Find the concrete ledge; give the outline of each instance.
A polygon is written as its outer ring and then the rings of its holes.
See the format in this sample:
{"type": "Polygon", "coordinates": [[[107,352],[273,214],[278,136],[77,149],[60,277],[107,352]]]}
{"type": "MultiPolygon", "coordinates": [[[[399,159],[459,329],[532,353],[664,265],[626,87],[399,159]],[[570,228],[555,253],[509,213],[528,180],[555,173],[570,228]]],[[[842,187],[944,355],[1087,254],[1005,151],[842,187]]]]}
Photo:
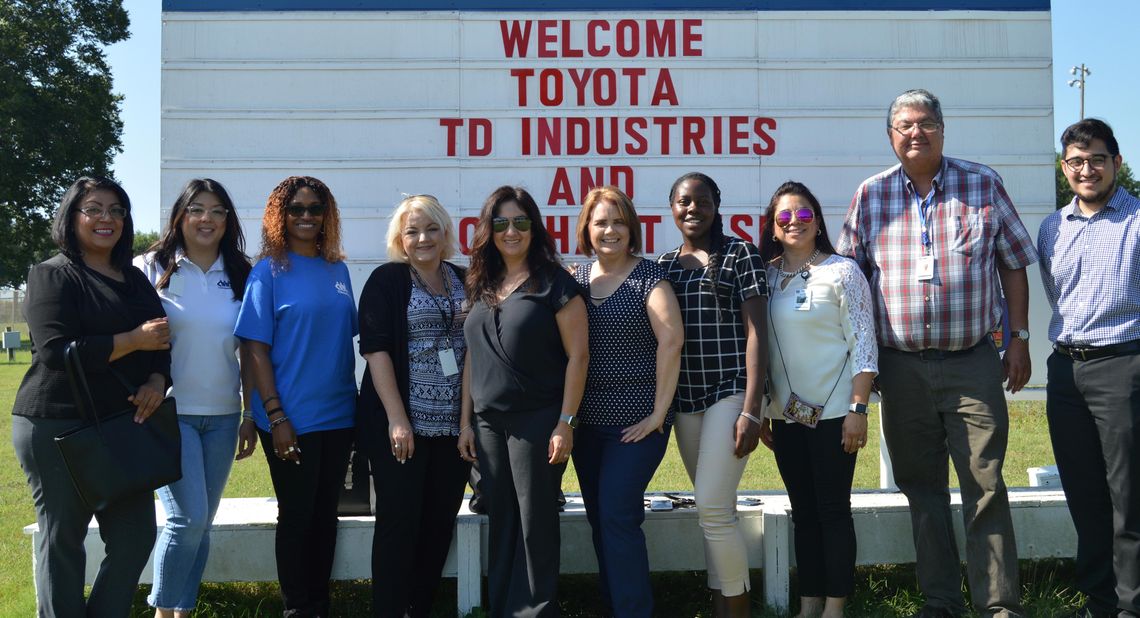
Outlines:
{"type": "MultiPolygon", "coordinates": [[[[211,553],[203,579],[211,582],[277,581],[274,553],[276,502],[273,498],[224,499],[214,522],[211,553]]],[[[789,606],[790,574],[795,563],[789,500],[783,492],[747,492],[739,494],[738,515],[748,548],[749,566],[764,570],[764,598],[767,604],[784,610],[789,606]]],[[[873,490],[853,493],[852,504],[858,543],[857,563],[861,565],[914,563],[909,508],[902,494],[873,490]]],[[[1018,488],[1009,491],[1020,559],[1071,557],[1075,555],[1076,537],[1062,491],[1018,488]]],[[[703,537],[694,507],[662,512],[646,511],[645,531],[651,571],[705,570],[703,537]]],[[[464,501],[443,575],[458,579],[458,610],[463,613],[482,605],[481,583],[487,567],[487,517],[469,512],[464,501]]],[[[339,580],[369,579],[371,575],[371,543],[374,521],[372,517],[340,517],[332,578],[339,580]]],[[[562,529],[561,573],[591,573],[597,570],[590,529],[580,497],[571,495],[561,517],[562,529]]],[[[88,527],[86,578],[91,583],[105,554],[95,520],[88,527]]],[[[960,552],[965,556],[959,493],[951,492],[951,502],[960,552]]],[[[149,562],[139,582],[152,583],[152,566],[149,562]]],[[[155,505],[159,529],[166,523],[161,506],[155,505]]],[[[34,523],[23,530],[35,540],[39,529],[34,523]]]]}

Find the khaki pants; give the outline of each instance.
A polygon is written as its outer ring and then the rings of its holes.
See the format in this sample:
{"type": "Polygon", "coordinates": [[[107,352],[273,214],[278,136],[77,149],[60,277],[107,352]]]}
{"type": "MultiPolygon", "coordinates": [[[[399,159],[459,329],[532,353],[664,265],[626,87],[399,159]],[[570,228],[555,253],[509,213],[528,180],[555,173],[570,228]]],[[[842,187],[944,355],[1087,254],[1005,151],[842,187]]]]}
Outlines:
{"type": "Polygon", "coordinates": [[[1006,487],[1001,472],[1008,441],[1008,411],[1001,384],[1002,370],[1000,357],[988,339],[965,353],[908,353],[881,347],[879,358],[879,381],[882,391],[883,427],[897,483],[909,501],[916,554],[918,584],[929,606],[962,613],[960,561],[951,518],[948,488],[948,458],[953,462],[960,481],[966,537],[967,575],[974,607],[981,616],[1024,616],[1020,602],[1016,547],[1006,487]]]}
{"type": "Polygon", "coordinates": [[[748,457],[737,459],[734,454],[734,426],[744,404],[743,392],[721,399],[700,414],[677,414],[675,423],[678,446],[683,463],[693,484],[700,525],[703,531],[709,588],[720,591],[726,597],[739,596],[750,589],[746,544],[737,524],[736,509],[737,491],[748,457]]]}

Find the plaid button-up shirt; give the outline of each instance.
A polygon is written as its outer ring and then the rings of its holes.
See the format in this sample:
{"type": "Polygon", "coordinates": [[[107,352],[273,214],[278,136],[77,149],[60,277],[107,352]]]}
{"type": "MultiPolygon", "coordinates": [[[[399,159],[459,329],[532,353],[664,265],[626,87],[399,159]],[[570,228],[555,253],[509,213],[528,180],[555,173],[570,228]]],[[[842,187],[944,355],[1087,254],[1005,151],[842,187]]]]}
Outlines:
{"type": "Polygon", "coordinates": [[[998,174],[987,166],[944,156],[933,184],[933,198],[927,217],[930,248],[924,250],[919,214],[920,197],[899,164],[865,181],[856,192],[844,223],[837,250],[842,255],[854,258],[868,277],[874,303],[879,344],[906,351],[933,349],[951,351],[971,348],[998,324],[1001,316],[999,267],[1020,269],[1038,260],[1034,243],[1017,214],[998,174]],[[925,250],[934,256],[934,272],[930,280],[919,280],[918,263],[925,250]]]}

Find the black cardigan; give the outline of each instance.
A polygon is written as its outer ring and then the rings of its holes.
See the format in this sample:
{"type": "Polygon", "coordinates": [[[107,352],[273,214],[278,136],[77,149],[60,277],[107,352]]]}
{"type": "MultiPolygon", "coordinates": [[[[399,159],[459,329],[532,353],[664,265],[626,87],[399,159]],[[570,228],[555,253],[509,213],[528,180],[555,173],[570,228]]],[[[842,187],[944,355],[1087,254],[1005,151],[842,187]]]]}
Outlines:
{"type": "Polygon", "coordinates": [[[162,375],[170,385],[170,351],[136,351],[109,363],[114,335],[132,330],[149,319],[165,316],[159,297],[143,273],[132,265],[123,269],[124,282],[117,282],[61,254],[33,267],[29,273],[24,311],[33,343],[32,362],[24,377],[16,397],[13,414],[30,417],[65,419],[78,419],[79,415],[65,371],[63,353],[69,342],[77,341],[79,353],[97,411],[101,415],[111,414],[130,407],[127,389],[108,370],[113,367],[137,387],[155,373],[162,375]]]}
{"type": "MultiPolygon", "coordinates": [[[[382,351],[389,353],[401,397],[406,409],[409,401],[409,383],[410,363],[408,349],[407,307],[411,297],[412,283],[410,265],[399,262],[390,262],[375,268],[362,290],[359,303],[359,347],[361,355],[382,351]]],[[[357,440],[367,449],[387,447],[388,423],[386,413],[371,377],[370,367],[366,367],[362,380],[356,413],[357,440]]],[[[464,280],[466,270],[449,262],[443,262],[457,274],[460,281],[464,280]]]]}

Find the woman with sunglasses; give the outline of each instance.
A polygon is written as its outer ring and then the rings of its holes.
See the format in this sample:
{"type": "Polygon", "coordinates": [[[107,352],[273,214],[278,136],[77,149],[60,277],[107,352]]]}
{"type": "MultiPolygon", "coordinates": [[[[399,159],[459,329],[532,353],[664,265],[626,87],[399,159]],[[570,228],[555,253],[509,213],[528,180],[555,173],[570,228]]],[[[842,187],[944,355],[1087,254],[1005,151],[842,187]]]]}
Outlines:
{"type": "Polygon", "coordinates": [[[338,497],[345,478],[352,441],[356,401],[355,366],[352,341],[357,332],[357,319],[349,274],[342,257],[339,214],[334,197],[323,181],[307,176],[293,176],[282,181],[269,196],[262,220],[261,258],[249,276],[235,331],[251,365],[253,417],[268,464],[278,504],[275,552],[285,616],[329,616],[329,583],[336,543],[338,497]]]}
{"type": "Polygon", "coordinates": [[[672,400],[675,393],[684,336],[679,306],[665,273],[657,263],[641,258],[641,226],[631,199],[615,186],[595,188],[586,195],[578,221],[578,248],[587,256],[596,255],[595,261],[577,266],[575,278],[588,294],[590,360],[573,455],[598,560],[600,585],[608,616],[653,616],[654,605],[645,540],[641,527],[644,520],[643,493],[666,452],[672,420],[672,400]]]}
{"type": "Polygon", "coordinates": [[[237,353],[239,340],[232,334],[251,266],[244,252],[244,236],[232,202],[223,185],[211,179],[190,180],[173,206],[165,233],[147,254],[135,258],[135,264],[157,290],[169,322],[172,346],[172,373],[182,444],[182,479],[156,491],[166,513],[166,524],[155,547],[153,586],[147,602],[155,608],[155,618],[187,618],[194,607],[210,547],[209,531],[234,460],[249,457],[256,445],[256,431],[251,418],[242,423],[243,392],[248,402],[248,388],[243,388],[237,353]]]}
{"type": "Polygon", "coordinates": [[[562,266],[533,198],[522,188],[503,186],[492,192],[483,205],[471,247],[466,289],[471,307],[464,329],[469,352],[463,378],[464,394],[458,447],[461,457],[474,462],[477,452],[489,521],[488,590],[491,616],[558,616],[556,599],[559,567],[560,526],[556,501],[561,477],[570,453],[588,366],[587,312],[578,284],[562,266]]]}
{"type": "Polygon", "coordinates": [[[759,442],[763,415],[763,385],[768,359],[766,330],[766,283],[764,265],[755,245],[723,233],[720,190],[710,177],[693,171],[676,179],[669,193],[672,216],[684,239],[680,247],[659,257],[679,301],[685,329],[685,341],[675,402],[677,407],[676,428],[678,448],[694,489],[696,506],[705,541],[706,562],[715,616],[750,616],[747,546],[736,519],[736,492],[748,458],[759,442]]]}
{"type": "Polygon", "coordinates": [[[867,443],[867,406],[872,380],[877,371],[877,347],[869,286],[854,261],[834,254],[818,200],[802,183],[788,181],[776,190],[764,215],[762,238],[769,239],[762,251],[771,281],[768,338],[770,352],[770,403],[765,416],[771,420],[771,428],[764,426],[764,443],[772,448],[791,501],[801,600],[799,618],[842,618],[846,598],[853,590],[856,542],[850,506],[850,496],[857,451],[867,443]]]}
{"type": "Polygon", "coordinates": [[[386,234],[389,262],[376,268],[363,288],[360,301],[360,352],[368,362],[357,407],[357,426],[362,445],[370,460],[376,494],[375,529],[372,548],[372,599],[374,616],[418,618],[429,615],[449,549],[471,464],[455,455],[460,427],[461,377],[466,348],[463,330],[465,314],[464,270],[446,261],[456,250],[451,216],[437,200],[428,194],[406,197],[394,211],[386,234]]]}
{"type": "Polygon", "coordinates": [[[111,414],[136,405],[135,421],[144,422],[160,404],[170,383],[170,332],[160,299],[141,271],[131,265],[133,230],[130,199],[116,182],[103,177],[82,177],[75,181],[63,196],[52,227],[52,238],[61,253],[31,268],[28,276],[24,312],[33,341],[32,360],[17,393],[12,413],[12,444],[32,492],[41,541],[35,548],[35,587],[39,616],[128,616],[140,574],[148,560],[155,537],[155,508],[151,490],[119,499],[97,513],[91,510],[77,492],[53,437],[83,425],[65,369],[64,350],[75,341],[97,413],[111,414]],[[88,596],[84,596],[86,554],[83,544],[93,515],[107,550],[88,596]],[[135,395],[111,371],[138,388],[135,395]]]}

